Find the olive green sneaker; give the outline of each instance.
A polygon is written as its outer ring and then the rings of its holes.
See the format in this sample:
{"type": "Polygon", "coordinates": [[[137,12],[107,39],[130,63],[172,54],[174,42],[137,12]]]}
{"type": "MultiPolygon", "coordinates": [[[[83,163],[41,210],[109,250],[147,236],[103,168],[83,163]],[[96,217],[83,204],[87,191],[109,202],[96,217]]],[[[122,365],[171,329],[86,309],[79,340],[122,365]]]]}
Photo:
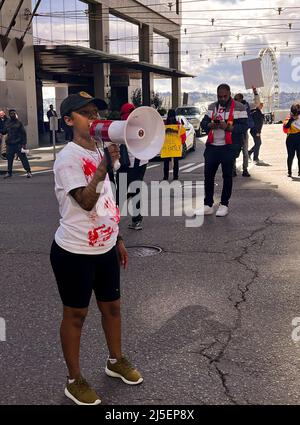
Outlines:
{"type": "Polygon", "coordinates": [[[140,373],[131,364],[123,355],[121,358],[114,363],[111,363],[110,359],[107,360],[105,371],[108,376],[113,377],[121,378],[124,383],[131,385],[136,385],[142,383],[143,379],[140,373]]]}
{"type": "Polygon", "coordinates": [[[68,381],[64,391],[66,396],[76,403],[78,405],[97,405],[101,403],[101,401],[99,397],[96,393],[90,386],[86,380],[82,376],[74,380],[75,381],[71,383],[68,381]]]}

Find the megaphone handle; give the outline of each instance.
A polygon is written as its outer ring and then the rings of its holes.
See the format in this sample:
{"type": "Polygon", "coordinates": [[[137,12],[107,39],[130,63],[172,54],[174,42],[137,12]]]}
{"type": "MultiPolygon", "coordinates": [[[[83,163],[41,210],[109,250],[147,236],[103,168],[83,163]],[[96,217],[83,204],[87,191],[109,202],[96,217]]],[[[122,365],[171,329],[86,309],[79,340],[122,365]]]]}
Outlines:
{"type": "Polygon", "coordinates": [[[121,166],[121,164],[119,160],[118,160],[116,161],[115,161],[113,169],[115,170],[113,171],[118,171],[121,166]]]}
{"type": "Polygon", "coordinates": [[[107,164],[107,170],[108,174],[113,173],[113,170],[111,157],[109,151],[107,147],[105,147],[104,150],[104,152],[107,164]]]}

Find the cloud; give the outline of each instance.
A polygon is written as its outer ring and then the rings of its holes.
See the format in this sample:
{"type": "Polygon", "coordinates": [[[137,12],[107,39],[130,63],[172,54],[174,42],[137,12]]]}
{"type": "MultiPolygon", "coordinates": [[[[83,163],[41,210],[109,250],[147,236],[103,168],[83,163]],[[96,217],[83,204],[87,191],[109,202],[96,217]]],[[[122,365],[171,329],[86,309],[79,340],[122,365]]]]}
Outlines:
{"type": "Polygon", "coordinates": [[[199,2],[183,2],[183,16],[182,29],[187,28],[187,34],[182,36],[182,51],[189,54],[182,54],[182,70],[197,76],[193,79],[182,79],[182,91],[214,91],[218,84],[225,81],[235,90],[245,90],[242,72],[241,61],[257,57],[261,48],[270,46],[276,47],[279,70],[280,87],[286,91],[299,91],[299,82],[292,80],[293,70],[292,59],[296,56],[300,56],[300,50],[299,33],[293,32],[296,28],[300,29],[300,24],[292,20],[298,18],[299,12],[296,8],[292,10],[284,9],[279,17],[277,8],[285,6],[299,6],[298,0],[285,0],[284,6],[280,0],[214,0],[199,2]],[[289,30],[289,18],[292,25],[293,30],[289,30]],[[271,10],[257,10],[263,8],[271,8],[271,10]],[[239,11],[234,11],[230,9],[244,9],[239,11]],[[214,25],[212,25],[211,19],[214,19],[214,25]],[[195,10],[205,10],[205,11],[198,12],[195,10]],[[222,9],[225,11],[215,11],[222,9]],[[246,10],[250,8],[255,10],[246,10]]]}

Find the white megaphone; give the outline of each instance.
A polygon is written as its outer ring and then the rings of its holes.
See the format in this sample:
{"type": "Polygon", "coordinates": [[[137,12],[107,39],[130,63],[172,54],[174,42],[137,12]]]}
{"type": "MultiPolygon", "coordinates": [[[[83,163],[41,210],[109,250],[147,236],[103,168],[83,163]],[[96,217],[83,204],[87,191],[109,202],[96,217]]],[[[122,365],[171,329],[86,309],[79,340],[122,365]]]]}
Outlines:
{"type": "MultiPolygon", "coordinates": [[[[133,110],[125,121],[96,120],[91,123],[90,130],[90,136],[97,141],[101,141],[106,143],[125,144],[129,152],[135,157],[141,160],[148,160],[154,157],[161,151],[165,137],[165,127],[163,119],[160,115],[153,107],[143,106],[133,110]]],[[[120,165],[115,164],[115,171],[120,165]]]]}

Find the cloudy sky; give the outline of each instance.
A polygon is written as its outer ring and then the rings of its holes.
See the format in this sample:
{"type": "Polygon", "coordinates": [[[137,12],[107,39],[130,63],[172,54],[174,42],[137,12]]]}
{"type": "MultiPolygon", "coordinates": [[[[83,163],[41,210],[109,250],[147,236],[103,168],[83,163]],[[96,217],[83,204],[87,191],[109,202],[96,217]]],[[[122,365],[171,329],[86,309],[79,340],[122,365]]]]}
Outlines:
{"type": "Polygon", "coordinates": [[[195,1],[183,0],[182,69],[198,77],[191,79],[182,79],[182,91],[205,91],[214,92],[217,85],[222,82],[230,83],[234,91],[244,89],[241,61],[257,57],[261,48],[266,47],[275,47],[279,68],[280,91],[300,91],[300,5],[299,0],[203,0],[195,1]],[[280,15],[278,11],[279,6],[283,9],[280,15]],[[299,9],[287,9],[294,6],[299,9]],[[263,11],[262,8],[271,8],[263,11]],[[211,24],[214,18],[214,25],[211,24]]]}
{"type": "MultiPolygon", "coordinates": [[[[182,78],[182,91],[201,91],[214,92],[218,84],[225,82],[230,84],[234,92],[244,90],[244,86],[241,61],[258,57],[260,49],[268,47],[275,49],[279,68],[280,91],[295,92],[300,92],[300,0],[182,0],[183,12],[181,57],[183,70],[197,77],[193,79],[189,78],[182,78]],[[279,15],[278,8],[282,9],[279,15]]],[[[78,0],[52,0],[52,8],[49,0],[43,0],[40,6],[39,13],[48,15],[54,12],[51,27],[48,16],[39,16],[34,23],[34,35],[45,43],[53,42],[57,44],[71,43],[76,40],[80,40],[81,45],[88,46],[88,19],[85,13],[86,4],[78,0]],[[72,11],[76,2],[76,13],[72,11]]],[[[123,55],[129,54],[130,58],[137,59],[138,53],[138,29],[136,25],[121,23],[115,17],[110,23],[110,39],[116,39],[110,42],[111,52],[123,55]],[[126,36],[126,42],[123,36],[122,30],[126,36]]],[[[161,91],[171,91],[170,79],[155,80],[155,89],[161,91]]],[[[167,46],[154,46],[155,51],[166,52],[167,46]]],[[[269,69],[268,82],[272,79],[273,73],[269,69]]],[[[169,0],[160,0],[165,5],[169,0]]],[[[158,59],[163,59],[164,55],[159,55],[158,59]]],[[[166,64],[155,62],[166,67],[166,64]]]]}

